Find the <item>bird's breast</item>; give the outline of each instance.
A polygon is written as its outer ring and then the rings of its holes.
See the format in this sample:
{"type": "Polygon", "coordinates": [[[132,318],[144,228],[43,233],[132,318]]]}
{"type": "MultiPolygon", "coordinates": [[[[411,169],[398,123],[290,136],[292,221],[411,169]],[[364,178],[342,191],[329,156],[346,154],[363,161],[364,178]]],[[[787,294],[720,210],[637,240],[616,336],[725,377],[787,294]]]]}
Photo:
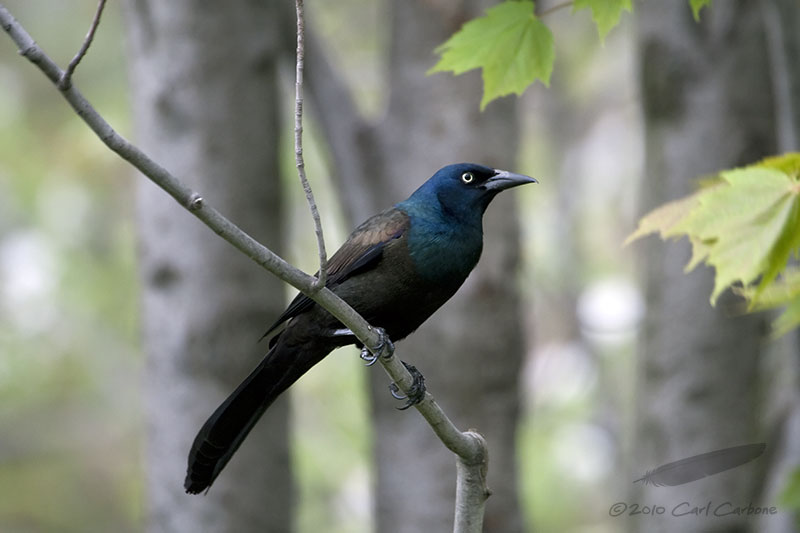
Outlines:
{"type": "Polygon", "coordinates": [[[433,283],[444,283],[453,282],[459,285],[463,282],[477,263],[482,251],[482,235],[480,231],[475,232],[464,228],[457,229],[445,227],[424,227],[416,229],[412,226],[407,243],[410,258],[419,276],[433,283]]]}
{"type": "Polygon", "coordinates": [[[480,256],[481,241],[476,245],[465,245],[452,236],[427,232],[421,236],[410,232],[386,246],[379,264],[374,268],[348,279],[335,288],[335,292],[352,306],[372,324],[385,328],[393,340],[402,339],[413,331],[454,294],[462,284],[480,256]]]}

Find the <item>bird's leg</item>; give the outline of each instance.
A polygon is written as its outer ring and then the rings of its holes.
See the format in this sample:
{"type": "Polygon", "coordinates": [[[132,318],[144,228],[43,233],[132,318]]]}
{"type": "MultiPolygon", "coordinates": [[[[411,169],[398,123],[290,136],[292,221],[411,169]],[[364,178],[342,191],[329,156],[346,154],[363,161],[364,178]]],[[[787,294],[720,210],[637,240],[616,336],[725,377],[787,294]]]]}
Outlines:
{"type": "Polygon", "coordinates": [[[424,399],[426,392],[425,379],[421,372],[412,365],[401,361],[413,378],[413,382],[406,395],[401,394],[399,388],[396,383],[392,383],[389,387],[390,393],[395,399],[402,400],[406,400],[406,402],[402,407],[398,407],[399,410],[405,410],[414,405],[418,404],[424,399]]]}
{"type": "Polygon", "coordinates": [[[391,341],[383,328],[377,327],[375,330],[379,337],[379,342],[371,352],[366,346],[362,346],[360,357],[366,362],[366,366],[373,366],[380,356],[389,358],[393,355],[395,350],[393,342],[391,341]]]}

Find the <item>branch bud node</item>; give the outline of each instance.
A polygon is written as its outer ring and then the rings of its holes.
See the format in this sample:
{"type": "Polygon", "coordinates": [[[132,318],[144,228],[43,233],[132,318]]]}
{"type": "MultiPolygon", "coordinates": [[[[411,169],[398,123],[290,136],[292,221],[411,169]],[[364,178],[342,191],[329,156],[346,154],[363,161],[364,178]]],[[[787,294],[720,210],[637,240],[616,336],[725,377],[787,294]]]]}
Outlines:
{"type": "Polygon", "coordinates": [[[202,208],[204,203],[204,200],[198,193],[193,193],[189,200],[188,207],[190,211],[197,211],[202,208]]]}

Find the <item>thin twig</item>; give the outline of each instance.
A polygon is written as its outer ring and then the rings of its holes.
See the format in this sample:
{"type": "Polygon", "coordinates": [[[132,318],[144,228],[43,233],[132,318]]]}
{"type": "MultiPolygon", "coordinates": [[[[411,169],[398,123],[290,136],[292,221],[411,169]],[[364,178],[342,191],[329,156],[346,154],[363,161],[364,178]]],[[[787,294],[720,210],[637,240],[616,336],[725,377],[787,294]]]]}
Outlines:
{"type": "Polygon", "coordinates": [[[544,10],[536,16],[541,18],[550,14],[557,11],[570,6],[575,2],[572,0],[567,1],[563,2],[550,7],[544,10]]]}
{"type": "Polygon", "coordinates": [[[89,30],[80,48],[69,64],[59,80],[57,85],[60,90],[64,90],[70,87],[72,76],[78,65],[87,52],[93,40],[96,31],[99,25],[100,20],[106,1],[107,0],[99,0],[97,8],[89,30]]]}
{"type": "Polygon", "coordinates": [[[303,154],[302,138],[303,128],[302,124],[303,108],[303,78],[305,47],[305,25],[303,0],[296,0],[297,34],[295,102],[295,151],[297,171],[313,218],[318,248],[319,260],[319,270],[314,286],[315,290],[325,286],[327,275],[327,257],[321,221],[312,190],[306,176],[303,154]]]}
{"type": "Polygon", "coordinates": [[[305,29],[305,46],[308,51],[305,74],[307,90],[306,96],[314,107],[318,125],[324,133],[325,138],[330,147],[331,163],[331,177],[346,219],[353,227],[372,214],[371,196],[363,167],[362,148],[366,154],[377,141],[379,131],[360,111],[350,88],[339,70],[333,66],[325,45],[313,26],[305,29]]]}
{"type": "MultiPolygon", "coordinates": [[[[326,287],[319,289],[315,287],[316,279],[294,267],[250,236],[206,202],[201,195],[184,184],[145,153],[115,131],[74,86],[74,84],[59,92],[80,117],[107,147],[127,161],[213,231],[259,265],[308,296],[349,328],[360,341],[377,355],[382,339],[374,328],[350,306],[326,287]]],[[[416,406],[446,447],[472,464],[476,458],[485,457],[485,451],[474,433],[459,431],[437,404],[430,394],[426,393],[425,399],[416,406]]],[[[64,73],[58,66],[38,45],[1,3],[0,6],[0,24],[17,46],[21,54],[38,67],[56,86],[64,73]]],[[[408,393],[414,379],[396,356],[378,358],[387,373],[403,392],[408,393]]]]}

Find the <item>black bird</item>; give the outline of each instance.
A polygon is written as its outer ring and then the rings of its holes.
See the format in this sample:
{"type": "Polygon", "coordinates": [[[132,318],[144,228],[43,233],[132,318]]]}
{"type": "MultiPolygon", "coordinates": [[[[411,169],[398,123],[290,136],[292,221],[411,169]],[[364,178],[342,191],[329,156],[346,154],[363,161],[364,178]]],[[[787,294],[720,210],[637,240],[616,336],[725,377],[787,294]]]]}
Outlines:
{"type": "MultiPolygon", "coordinates": [[[[489,203],[500,191],[523,184],[537,182],[534,178],[469,163],[448,165],[438,171],[406,200],[362,223],[331,258],[328,264],[327,287],[348,303],[372,325],[382,328],[392,341],[403,339],[417,328],[455,293],[475,266],[481,254],[483,242],[482,217],[489,203]]],[[[258,419],[279,395],[335,348],[357,343],[357,339],[335,318],[307,297],[299,293],[267,333],[288,322],[282,331],[271,339],[269,352],[257,367],[214,412],[197,435],[189,453],[185,488],[188,493],[196,494],[210,487],[258,419]]]]}

